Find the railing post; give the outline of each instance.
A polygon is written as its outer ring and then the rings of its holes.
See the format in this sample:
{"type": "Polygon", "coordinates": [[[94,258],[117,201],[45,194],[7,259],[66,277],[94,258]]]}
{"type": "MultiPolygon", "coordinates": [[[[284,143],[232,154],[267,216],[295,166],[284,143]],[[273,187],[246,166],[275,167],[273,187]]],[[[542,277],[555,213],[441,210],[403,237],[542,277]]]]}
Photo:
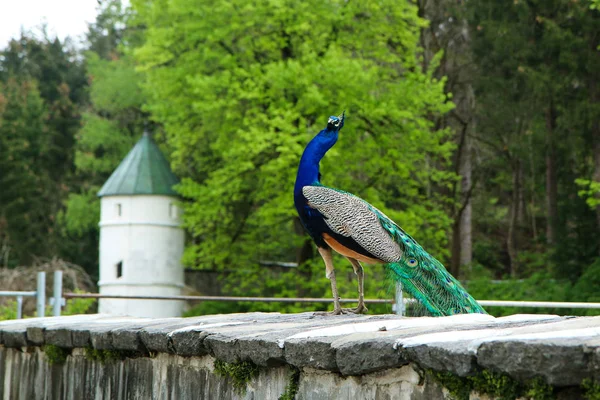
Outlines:
{"type": "Polygon", "coordinates": [[[37,277],[36,305],[37,313],[37,317],[45,317],[45,300],[46,276],[45,272],[38,272],[37,277]]]}
{"type": "Polygon", "coordinates": [[[403,296],[402,286],[400,282],[396,282],[395,295],[395,310],[394,310],[397,315],[403,316],[405,311],[403,296]]]}
{"type": "Polygon", "coordinates": [[[17,296],[16,298],[17,302],[17,306],[16,319],[21,319],[22,317],[22,316],[23,296],[17,296]]]}
{"type": "Polygon", "coordinates": [[[54,271],[53,292],[54,297],[53,300],[53,316],[61,316],[62,299],[63,301],[62,294],[62,271],[54,271]]]}

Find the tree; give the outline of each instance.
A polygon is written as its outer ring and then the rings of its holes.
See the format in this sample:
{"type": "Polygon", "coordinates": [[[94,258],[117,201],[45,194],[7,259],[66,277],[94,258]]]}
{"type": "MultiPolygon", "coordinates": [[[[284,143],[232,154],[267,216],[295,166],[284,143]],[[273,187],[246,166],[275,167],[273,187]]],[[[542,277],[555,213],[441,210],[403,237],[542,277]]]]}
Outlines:
{"type": "MultiPolygon", "coordinates": [[[[441,51],[442,55],[436,75],[439,79],[445,78],[445,89],[455,106],[449,113],[438,116],[435,121],[437,127],[452,130],[455,149],[452,159],[452,171],[461,177],[453,182],[447,194],[456,200],[449,204],[447,211],[453,221],[451,239],[451,256],[449,270],[455,277],[460,275],[462,266],[472,266],[472,201],[473,187],[472,138],[476,131],[474,84],[475,73],[471,49],[471,40],[465,13],[465,6],[452,1],[438,1],[422,0],[418,2],[420,15],[430,22],[421,32],[421,43],[424,50],[424,63],[427,67],[441,51]]],[[[443,187],[436,190],[448,191],[443,187]]]]}
{"type": "Polygon", "coordinates": [[[56,223],[56,216],[63,206],[63,201],[68,191],[73,169],[74,135],[79,126],[78,106],[86,100],[84,67],[68,42],[48,37],[42,30],[43,38],[38,40],[32,33],[23,32],[19,38],[11,40],[6,48],[0,51],[0,83],[5,103],[0,121],[7,137],[4,147],[11,161],[7,168],[12,184],[5,187],[5,199],[16,199],[17,203],[10,200],[0,201],[0,208],[4,209],[6,223],[5,248],[10,257],[5,257],[6,263],[12,265],[30,262],[34,256],[48,257],[56,255],[62,243],[56,223]],[[12,215],[17,206],[21,215],[12,215]]]}
{"type": "Polygon", "coordinates": [[[446,229],[451,222],[441,207],[447,198],[431,190],[433,185],[445,185],[455,175],[443,169],[453,146],[445,141],[447,132],[435,130],[429,117],[449,110],[443,90],[443,81],[431,77],[436,64],[423,73],[419,60],[418,34],[424,23],[410,2],[381,2],[376,5],[331,1],[262,3],[254,4],[238,1],[214,2],[158,2],[136,1],[132,3],[146,29],[144,44],[135,54],[147,76],[148,109],[166,131],[176,171],[183,179],[178,189],[188,201],[184,205],[185,226],[194,238],[183,259],[188,266],[201,267],[254,265],[260,260],[293,260],[307,238],[294,233],[295,214],[291,192],[302,147],[324,126],[328,115],[346,110],[348,121],[339,142],[323,161],[323,182],[355,192],[383,209],[439,256],[445,257],[446,229]]]}
{"type": "Polygon", "coordinates": [[[74,179],[78,184],[69,194],[65,211],[59,215],[63,235],[67,238],[68,247],[64,249],[65,257],[81,265],[93,276],[97,276],[100,202],[96,195],[103,184],[140,137],[147,122],[146,114],[141,110],[145,98],[141,90],[142,75],[136,72],[133,60],[129,54],[131,45],[135,42],[135,27],[130,24],[131,15],[127,8],[123,8],[120,1],[111,1],[102,5],[95,23],[90,24],[87,36],[89,49],[85,54],[89,82],[90,104],[82,110],[82,120],[75,145],[75,167],[74,179]]]}
{"type": "Polygon", "coordinates": [[[489,173],[482,195],[494,198],[508,209],[504,216],[506,223],[506,249],[512,277],[522,274],[528,257],[538,251],[545,260],[535,267],[547,270],[549,262],[553,262],[557,276],[577,279],[584,265],[591,263],[591,254],[597,254],[597,243],[592,244],[588,239],[598,227],[591,226],[589,211],[573,194],[576,190],[574,179],[590,170],[590,163],[581,161],[591,157],[593,121],[597,119],[596,109],[588,106],[597,80],[598,56],[596,49],[598,38],[598,16],[591,14],[584,3],[556,0],[547,2],[516,1],[509,5],[488,1],[468,2],[473,36],[473,52],[479,71],[476,87],[478,110],[478,140],[483,151],[503,157],[505,161],[499,162],[490,157],[481,164],[489,173]],[[539,225],[546,228],[545,245],[538,241],[539,225]],[[530,226],[523,223],[526,215],[530,226]],[[505,188],[511,188],[508,197],[505,188]]]}
{"type": "Polygon", "coordinates": [[[1,182],[3,189],[0,198],[0,239],[2,246],[3,266],[31,262],[34,255],[49,254],[55,244],[51,239],[53,226],[51,204],[47,201],[48,191],[52,185],[43,161],[45,155],[50,148],[50,141],[44,126],[47,115],[43,102],[35,84],[31,82],[20,82],[10,78],[5,84],[0,83],[0,154],[2,161],[2,171],[1,182]]]}

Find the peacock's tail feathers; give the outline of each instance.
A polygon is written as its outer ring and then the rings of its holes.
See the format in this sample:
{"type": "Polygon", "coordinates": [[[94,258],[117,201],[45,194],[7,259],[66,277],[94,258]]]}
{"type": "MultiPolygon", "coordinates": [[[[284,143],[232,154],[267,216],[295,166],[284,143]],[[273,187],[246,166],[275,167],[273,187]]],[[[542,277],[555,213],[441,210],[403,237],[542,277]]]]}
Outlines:
{"type": "Polygon", "coordinates": [[[421,254],[405,254],[400,261],[386,264],[386,268],[394,281],[401,283],[403,290],[407,292],[423,305],[432,316],[444,316],[465,313],[486,313],[473,297],[469,295],[459,282],[451,275],[447,271],[441,263],[421,249],[421,254]]]}

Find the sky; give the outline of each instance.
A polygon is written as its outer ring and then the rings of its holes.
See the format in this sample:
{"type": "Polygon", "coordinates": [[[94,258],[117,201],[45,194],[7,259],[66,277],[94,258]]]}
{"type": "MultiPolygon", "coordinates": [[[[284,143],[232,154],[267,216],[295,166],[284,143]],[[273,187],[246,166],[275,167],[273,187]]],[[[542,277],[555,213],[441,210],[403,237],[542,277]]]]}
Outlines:
{"type": "Polygon", "coordinates": [[[35,28],[46,22],[48,34],[52,37],[57,36],[62,39],[69,35],[75,39],[87,31],[87,23],[95,21],[96,14],[97,0],[0,0],[0,48],[4,48],[11,38],[19,36],[22,27],[26,30],[35,28]]]}

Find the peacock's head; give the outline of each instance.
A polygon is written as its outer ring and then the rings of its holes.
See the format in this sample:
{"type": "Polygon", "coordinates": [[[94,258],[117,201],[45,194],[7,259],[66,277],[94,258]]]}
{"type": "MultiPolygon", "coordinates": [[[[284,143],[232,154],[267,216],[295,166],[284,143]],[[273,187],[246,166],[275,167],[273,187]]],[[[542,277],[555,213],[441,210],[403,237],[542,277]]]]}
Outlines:
{"type": "Polygon", "coordinates": [[[328,121],[327,128],[328,130],[333,131],[338,131],[342,128],[344,124],[345,114],[345,109],[340,116],[330,116],[328,121]]]}

